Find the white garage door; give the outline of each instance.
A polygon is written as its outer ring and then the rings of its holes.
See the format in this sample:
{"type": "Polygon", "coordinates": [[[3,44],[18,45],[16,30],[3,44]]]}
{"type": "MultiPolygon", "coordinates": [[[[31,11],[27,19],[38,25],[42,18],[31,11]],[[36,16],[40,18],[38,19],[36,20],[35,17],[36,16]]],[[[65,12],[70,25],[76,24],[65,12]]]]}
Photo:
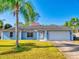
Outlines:
{"type": "Polygon", "coordinates": [[[68,31],[50,31],[49,30],[48,35],[49,40],[70,40],[70,32],[68,31]]]}

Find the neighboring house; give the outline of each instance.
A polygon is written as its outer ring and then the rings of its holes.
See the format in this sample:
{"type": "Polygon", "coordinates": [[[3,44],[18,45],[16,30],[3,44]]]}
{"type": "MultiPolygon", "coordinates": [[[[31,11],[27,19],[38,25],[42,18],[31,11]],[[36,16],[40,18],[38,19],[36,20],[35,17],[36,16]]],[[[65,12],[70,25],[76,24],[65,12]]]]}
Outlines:
{"type": "MultiPolygon", "coordinates": [[[[70,28],[61,26],[55,26],[51,25],[49,26],[45,26],[36,24],[34,25],[33,23],[32,25],[25,28],[26,27],[19,27],[19,40],[73,40],[72,31],[70,28]]],[[[1,39],[3,40],[7,40],[11,39],[15,40],[16,38],[16,36],[15,27],[5,30],[1,30],[1,39]]]]}

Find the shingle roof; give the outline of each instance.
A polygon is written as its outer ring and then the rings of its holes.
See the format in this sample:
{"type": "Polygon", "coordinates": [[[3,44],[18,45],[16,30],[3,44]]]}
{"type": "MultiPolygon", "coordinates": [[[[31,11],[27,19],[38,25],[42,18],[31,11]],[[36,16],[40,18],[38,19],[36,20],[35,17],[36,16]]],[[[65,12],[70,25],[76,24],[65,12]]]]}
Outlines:
{"type": "MultiPolygon", "coordinates": [[[[70,28],[62,26],[56,26],[50,25],[46,26],[41,25],[37,26],[33,26],[23,27],[19,27],[18,26],[19,30],[72,30],[70,28]]],[[[15,30],[15,27],[10,28],[3,31],[15,30]]]]}
{"type": "Polygon", "coordinates": [[[36,22],[34,22],[30,25],[33,26],[39,26],[40,24],[36,22]]]}

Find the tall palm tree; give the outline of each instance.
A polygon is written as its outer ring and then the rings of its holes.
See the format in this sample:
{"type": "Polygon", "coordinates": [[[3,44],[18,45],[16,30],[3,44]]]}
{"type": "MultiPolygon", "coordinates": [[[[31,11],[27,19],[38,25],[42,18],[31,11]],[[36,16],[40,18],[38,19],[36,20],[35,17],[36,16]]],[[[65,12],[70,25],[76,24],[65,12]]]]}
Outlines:
{"type": "MultiPolygon", "coordinates": [[[[0,0],[0,12],[4,12],[4,11],[9,10],[13,11],[14,14],[15,14],[15,17],[16,17],[16,47],[19,47],[19,38],[18,38],[18,23],[19,23],[19,17],[18,17],[19,13],[21,11],[21,12],[25,18],[27,18],[26,20],[28,20],[28,11],[26,11],[27,9],[23,9],[25,4],[27,4],[27,2],[25,0],[0,0]],[[24,11],[23,10],[24,10],[24,11]],[[23,12],[22,11],[23,11],[23,12]]],[[[31,8],[32,6],[30,6],[31,8]]],[[[29,11],[30,12],[30,11],[29,11]]]]}
{"type": "Polygon", "coordinates": [[[19,44],[18,39],[18,24],[19,20],[18,16],[20,7],[21,7],[24,2],[24,0],[0,0],[0,12],[4,12],[6,10],[11,10],[15,13],[16,19],[16,47],[19,47],[19,45],[18,42],[19,44]]]}

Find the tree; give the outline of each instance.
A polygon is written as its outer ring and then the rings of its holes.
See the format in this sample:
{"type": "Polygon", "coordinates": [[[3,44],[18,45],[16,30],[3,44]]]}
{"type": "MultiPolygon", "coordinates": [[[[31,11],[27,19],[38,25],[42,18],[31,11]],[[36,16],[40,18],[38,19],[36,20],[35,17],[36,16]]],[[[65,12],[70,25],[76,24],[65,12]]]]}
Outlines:
{"type": "Polygon", "coordinates": [[[4,21],[0,20],[0,29],[4,28],[3,27],[3,22],[4,21]]]}
{"type": "Polygon", "coordinates": [[[69,26],[69,24],[67,20],[64,24],[64,26],[69,26]]]}
{"type": "MultiPolygon", "coordinates": [[[[0,12],[5,12],[3,11],[9,10],[13,11],[14,15],[15,13],[16,21],[16,47],[19,47],[19,43],[18,32],[18,28],[19,16],[18,16],[20,11],[24,10],[22,11],[24,12],[21,12],[25,18],[29,18],[28,17],[28,13],[27,9],[22,9],[26,7],[23,7],[28,4],[25,0],[0,0],[0,12]]],[[[29,19],[25,19],[27,20],[29,19]]],[[[30,7],[31,7],[31,6],[30,5],[30,7]]],[[[30,12],[30,11],[29,10],[29,12],[30,12]]],[[[32,12],[32,14],[33,14],[33,13],[32,12]]]]}
{"type": "Polygon", "coordinates": [[[72,23],[71,29],[72,28],[74,32],[77,32],[77,29],[75,29],[79,27],[79,19],[77,18],[72,18],[70,22],[72,23]]]}
{"type": "Polygon", "coordinates": [[[79,27],[79,19],[77,18],[71,18],[71,20],[67,22],[65,22],[64,26],[67,26],[71,28],[71,30],[72,28],[75,33],[77,27],[79,27]]]}
{"type": "Polygon", "coordinates": [[[8,24],[5,24],[4,28],[7,29],[12,27],[12,25],[7,23],[8,24]]]}
{"type": "Polygon", "coordinates": [[[21,8],[21,11],[23,15],[26,15],[24,16],[25,20],[25,26],[29,25],[37,20],[37,18],[39,18],[40,17],[38,13],[36,12],[35,12],[34,8],[33,8],[31,3],[30,2],[26,2],[28,3],[25,3],[24,7],[21,8]]]}

